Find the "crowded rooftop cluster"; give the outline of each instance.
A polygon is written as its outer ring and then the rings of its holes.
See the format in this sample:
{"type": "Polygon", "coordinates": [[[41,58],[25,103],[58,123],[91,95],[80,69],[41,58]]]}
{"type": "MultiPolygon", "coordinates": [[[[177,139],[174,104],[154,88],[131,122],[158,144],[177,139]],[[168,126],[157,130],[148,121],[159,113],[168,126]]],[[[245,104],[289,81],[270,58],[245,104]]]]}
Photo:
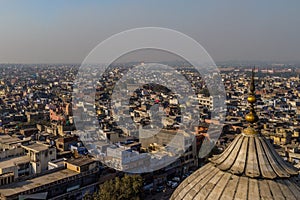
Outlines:
{"type": "MultiPolygon", "coordinates": [[[[85,90],[73,99],[74,86],[81,77],[75,76],[80,65],[21,65],[7,64],[0,67],[0,189],[1,199],[35,198],[44,199],[81,199],[87,194],[92,194],[98,191],[101,184],[117,177],[122,177],[126,173],[140,173],[143,179],[142,194],[146,199],[157,193],[162,198],[168,199],[177,186],[198,168],[206,164],[211,156],[221,154],[241,132],[248,126],[244,116],[250,112],[247,101],[251,82],[252,66],[219,66],[221,79],[224,84],[226,100],[222,103],[226,106],[225,121],[221,120],[223,114],[216,111],[215,104],[220,100],[216,94],[222,90],[221,86],[212,92],[207,87],[218,75],[214,72],[204,78],[193,67],[179,66],[174,67],[189,83],[195,95],[186,97],[168,88],[168,84],[176,82],[178,91],[188,90],[187,86],[176,79],[167,79],[163,84],[157,80],[158,75],[167,76],[167,72],[153,71],[154,76],[147,79],[148,84],[138,84],[141,74],[137,73],[125,82],[122,77],[137,64],[121,64],[112,66],[98,79],[94,89],[89,80],[83,86],[85,90]],[[210,132],[210,127],[223,126],[220,132],[210,132]],[[203,147],[211,152],[200,156],[204,152],[203,147]],[[220,134],[220,138],[215,140],[214,135],[220,134]],[[95,120],[95,123],[86,123],[95,120]]],[[[294,67],[266,65],[268,66],[257,66],[254,77],[256,89],[253,93],[256,102],[255,109],[260,121],[257,125],[261,133],[272,145],[277,153],[287,162],[299,169],[300,165],[300,81],[298,69],[294,67]]],[[[96,72],[89,72],[89,76],[98,76],[96,72]]],[[[205,166],[211,170],[216,170],[205,166]]]]}

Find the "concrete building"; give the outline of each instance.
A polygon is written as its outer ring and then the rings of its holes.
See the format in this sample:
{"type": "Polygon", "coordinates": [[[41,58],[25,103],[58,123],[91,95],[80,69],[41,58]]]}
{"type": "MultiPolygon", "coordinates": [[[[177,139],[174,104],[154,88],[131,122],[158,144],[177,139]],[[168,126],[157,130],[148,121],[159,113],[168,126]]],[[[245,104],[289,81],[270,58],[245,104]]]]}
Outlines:
{"type": "Polygon", "coordinates": [[[212,96],[206,97],[200,94],[198,96],[199,104],[206,107],[210,109],[213,107],[213,98],[212,96]]]}
{"type": "Polygon", "coordinates": [[[74,199],[78,200],[83,198],[84,194],[87,192],[93,193],[97,187],[99,169],[97,164],[98,163],[88,158],[84,157],[79,159],[73,160],[65,161],[65,169],[59,170],[54,172],[31,178],[32,179],[12,183],[12,184],[1,186],[0,189],[1,200],[16,200],[21,198],[32,199],[49,199],[53,200],[68,199],[74,199]]]}
{"type": "Polygon", "coordinates": [[[127,171],[127,172],[131,171],[135,172],[138,171],[146,166],[149,166],[150,162],[150,156],[145,153],[140,153],[137,151],[133,150],[130,148],[123,146],[114,146],[116,145],[108,147],[107,146],[106,153],[105,163],[109,166],[122,171],[127,171]]]}
{"type": "Polygon", "coordinates": [[[8,175],[6,174],[11,174],[12,179],[6,182],[3,181],[2,184],[7,184],[22,176],[25,176],[31,174],[30,171],[30,159],[28,156],[24,155],[24,156],[15,157],[10,159],[2,160],[0,163],[0,172],[1,176],[8,175]]]}
{"type": "Polygon", "coordinates": [[[22,148],[24,148],[25,152],[30,159],[30,174],[35,174],[43,172],[47,170],[48,168],[48,162],[56,159],[56,149],[55,147],[51,147],[47,145],[40,143],[35,143],[24,146],[23,144],[22,148]]]}

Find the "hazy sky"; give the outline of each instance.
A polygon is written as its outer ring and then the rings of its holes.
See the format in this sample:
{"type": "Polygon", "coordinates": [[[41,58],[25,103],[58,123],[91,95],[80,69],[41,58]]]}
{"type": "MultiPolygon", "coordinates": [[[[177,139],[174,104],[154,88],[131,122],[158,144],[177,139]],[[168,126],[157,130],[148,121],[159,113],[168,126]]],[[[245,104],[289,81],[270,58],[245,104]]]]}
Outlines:
{"type": "Polygon", "coordinates": [[[13,0],[0,0],[0,63],[61,63],[65,62],[80,63],[91,50],[100,42],[112,35],[125,30],[138,27],[155,26],[174,29],[184,33],[195,39],[205,48],[215,61],[242,60],[279,61],[300,61],[300,0],[272,0],[254,0],[250,1],[236,0],[205,1],[171,0],[167,1],[161,0],[121,0],[117,1],[111,0],[86,1],[38,0],[17,1],[13,0]]]}

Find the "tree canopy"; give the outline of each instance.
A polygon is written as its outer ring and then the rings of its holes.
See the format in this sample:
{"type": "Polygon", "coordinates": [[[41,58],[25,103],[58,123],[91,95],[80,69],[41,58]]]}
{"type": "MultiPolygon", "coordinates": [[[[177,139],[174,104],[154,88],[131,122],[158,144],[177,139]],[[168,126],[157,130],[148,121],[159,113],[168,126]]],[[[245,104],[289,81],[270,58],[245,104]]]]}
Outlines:
{"type": "Polygon", "coordinates": [[[125,175],[125,176],[121,178],[117,177],[115,179],[111,180],[105,182],[99,186],[99,191],[95,193],[92,195],[85,195],[84,199],[87,200],[108,200],[106,199],[113,200],[139,200],[140,198],[141,193],[143,184],[143,180],[141,176],[139,175],[125,175]]]}

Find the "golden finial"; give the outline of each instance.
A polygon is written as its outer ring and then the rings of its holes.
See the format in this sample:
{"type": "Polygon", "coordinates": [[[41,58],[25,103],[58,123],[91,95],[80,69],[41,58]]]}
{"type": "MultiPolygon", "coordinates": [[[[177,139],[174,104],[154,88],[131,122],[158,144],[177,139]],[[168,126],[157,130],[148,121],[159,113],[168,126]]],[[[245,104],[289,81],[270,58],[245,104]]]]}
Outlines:
{"type": "Polygon", "coordinates": [[[257,122],[258,121],[258,117],[256,113],[254,107],[255,102],[256,104],[255,91],[254,74],[254,69],[252,69],[252,73],[250,87],[250,92],[248,97],[247,100],[249,102],[250,106],[250,111],[245,117],[246,121],[250,123],[249,127],[244,130],[245,133],[248,134],[255,134],[256,132],[253,127],[253,124],[257,122]]]}
{"type": "Polygon", "coordinates": [[[250,87],[250,93],[247,99],[247,101],[251,104],[257,103],[256,102],[256,100],[254,92],[255,92],[255,88],[254,77],[254,69],[252,69],[252,73],[250,87]]]}
{"type": "Polygon", "coordinates": [[[252,69],[251,79],[250,88],[250,92],[253,94],[255,90],[254,77],[254,69],[252,69]]]}

